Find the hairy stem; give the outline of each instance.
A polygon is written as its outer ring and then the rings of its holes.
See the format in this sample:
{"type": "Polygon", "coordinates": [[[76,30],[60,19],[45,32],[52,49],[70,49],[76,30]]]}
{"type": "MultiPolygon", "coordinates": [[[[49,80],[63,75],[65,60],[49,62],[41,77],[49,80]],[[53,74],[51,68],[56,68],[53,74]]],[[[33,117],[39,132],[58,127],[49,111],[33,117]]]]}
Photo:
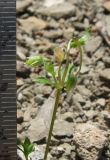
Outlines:
{"type": "Polygon", "coordinates": [[[50,143],[53,129],[54,124],[56,116],[57,109],[59,104],[60,94],[61,90],[59,89],[57,89],[56,98],[53,112],[51,123],[49,131],[47,143],[45,151],[44,160],[47,160],[47,157],[49,150],[50,143]]]}
{"type": "Polygon", "coordinates": [[[79,49],[80,57],[80,65],[78,70],[75,75],[78,76],[81,70],[83,58],[83,49],[80,45],[79,49]]]}
{"type": "Polygon", "coordinates": [[[67,52],[67,54],[66,64],[64,72],[62,79],[62,83],[64,84],[65,78],[68,70],[69,60],[69,52],[67,52]]]}

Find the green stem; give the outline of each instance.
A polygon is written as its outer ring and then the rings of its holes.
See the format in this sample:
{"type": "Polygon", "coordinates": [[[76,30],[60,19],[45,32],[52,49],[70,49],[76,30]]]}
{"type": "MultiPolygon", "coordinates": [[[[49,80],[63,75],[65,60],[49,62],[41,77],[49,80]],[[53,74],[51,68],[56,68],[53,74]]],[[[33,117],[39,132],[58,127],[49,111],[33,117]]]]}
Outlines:
{"type": "Polygon", "coordinates": [[[64,72],[62,79],[62,82],[64,86],[65,79],[67,74],[69,62],[69,52],[72,39],[71,39],[68,44],[67,47],[67,55],[66,64],[64,72]]]}
{"type": "Polygon", "coordinates": [[[44,160],[47,160],[47,157],[49,150],[50,143],[53,129],[54,123],[56,116],[57,109],[59,104],[60,95],[60,91],[62,90],[58,89],[56,94],[56,98],[53,112],[51,123],[49,131],[47,143],[45,151],[44,160]]]}
{"type": "Polygon", "coordinates": [[[58,77],[60,84],[61,82],[61,67],[62,63],[60,63],[58,71],[58,77]]]}
{"type": "Polygon", "coordinates": [[[28,160],[28,155],[27,157],[24,153],[25,157],[25,159],[28,160]]]}

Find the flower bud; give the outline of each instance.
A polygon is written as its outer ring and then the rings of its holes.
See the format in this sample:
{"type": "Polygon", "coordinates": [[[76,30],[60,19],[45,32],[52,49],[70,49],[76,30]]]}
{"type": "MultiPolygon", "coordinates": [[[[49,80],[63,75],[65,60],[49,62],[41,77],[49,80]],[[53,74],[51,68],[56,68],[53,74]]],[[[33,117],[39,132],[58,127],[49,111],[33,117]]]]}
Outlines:
{"type": "Polygon", "coordinates": [[[56,47],[54,51],[55,51],[55,58],[58,63],[59,63],[63,62],[64,58],[64,54],[65,55],[63,51],[60,47],[56,47]]]}

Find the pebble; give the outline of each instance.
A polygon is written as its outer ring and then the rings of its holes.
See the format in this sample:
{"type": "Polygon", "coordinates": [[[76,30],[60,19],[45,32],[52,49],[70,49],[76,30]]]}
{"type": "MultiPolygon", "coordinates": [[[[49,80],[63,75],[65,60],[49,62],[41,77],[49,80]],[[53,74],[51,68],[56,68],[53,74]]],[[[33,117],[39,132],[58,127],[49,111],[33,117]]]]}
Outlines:
{"type": "Polygon", "coordinates": [[[103,5],[106,10],[110,12],[110,1],[105,1],[103,5]]]}
{"type": "Polygon", "coordinates": [[[88,53],[94,53],[98,48],[101,44],[102,42],[102,38],[99,36],[95,37],[90,38],[90,40],[88,40],[84,48],[86,49],[84,50],[88,53]]]}
{"type": "Polygon", "coordinates": [[[96,160],[101,157],[101,153],[102,151],[106,145],[108,140],[106,136],[107,136],[107,132],[104,131],[100,129],[94,125],[92,124],[86,123],[82,124],[84,123],[80,124],[77,124],[75,128],[74,135],[74,142],[75,142],[77,146],[77,150],[79,157],[84,159],[85,160],[94,160],[92,159],[96,160]]]}
{"type": "Polygon", "coordinates": [[[19,22],[21,26],[21,29],[25,32],[29,34],[33,31],[36,31],[44,29],[47,25],[48,24],[44,21],[35,17],[36,16],[31,16],[33,17],[30,17],[26,19],[19,19],[19,22]]]}
{"type": "Polygon", "coordinates": [[[106,81],[110,82],[110,69],[108,68],[105,69],[100,71],[99,74],[100,78],[101,78],[106,81]]]}
{"type": "Polygon", "coordinates": [[[36,12],[37,12],[37,14],[45,15],[46,16],[53,17],[57,19],[64,17],[66,17],[70,15],[72,16],[75,15],[75,7],[72,5],[70,4],[72,3],[67,2],[60,4],[51,6],[51,7],[46,8],[44,7],[39,8],[36,12]]]}
{"type": "Polygon", "coordinates": [[[106,16],[105,18],[105,22],[106,30],[108,34],[109,38],[110,36],[110,16],[106,16]]]}
{"type": "Polygon", "coordinates": [[[60,138],[67,137],[71,135],[72,137],[73,133],[73,124],[70,123],[66,121],[62,120],[56,120],[53,133],[54,137],[55,137],[59,139],[60,138]]]}
{"type": "Polygon", "coordinates": [[[23,122],[23,117],[24,119],[23,115],[23,112],[19,109],[17,109],[17,123],[19,124],[23,122]]]}
{"type": "Polygon", "coordinates": [[[16,5],[17,14],[18,13],[24,12],[29,6],[30,4],[31,6],[32,0],[17,0],[16,5]]]}

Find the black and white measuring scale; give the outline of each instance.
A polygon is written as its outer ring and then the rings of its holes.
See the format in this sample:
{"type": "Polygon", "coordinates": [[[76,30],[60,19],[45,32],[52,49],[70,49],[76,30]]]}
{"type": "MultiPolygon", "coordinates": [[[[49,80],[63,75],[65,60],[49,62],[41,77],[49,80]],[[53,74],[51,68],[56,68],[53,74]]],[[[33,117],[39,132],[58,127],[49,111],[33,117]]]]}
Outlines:
{"type": "Polygon", "coordinates": [[[16,1],[14,0],[0,0],[0,160],[15,160],[17,159],[16,154],[16,107],[16,1]]]}

